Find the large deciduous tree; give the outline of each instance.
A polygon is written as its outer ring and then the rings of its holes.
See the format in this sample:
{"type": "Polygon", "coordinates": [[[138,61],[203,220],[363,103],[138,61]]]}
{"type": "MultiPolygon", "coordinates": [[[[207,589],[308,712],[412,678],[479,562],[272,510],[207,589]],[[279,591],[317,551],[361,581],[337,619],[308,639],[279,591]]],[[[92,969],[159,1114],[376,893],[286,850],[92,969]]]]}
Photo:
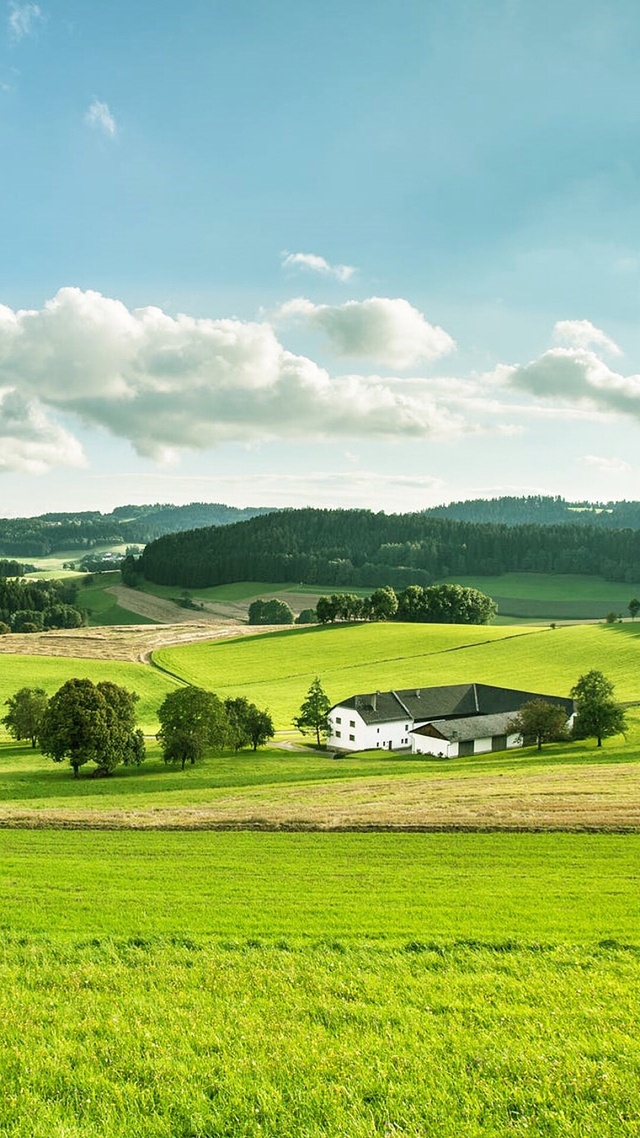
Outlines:
{"type": "Polygon", "coordinates": [[[567,715],[563,706],[540,699],[534,699],[524,704],[509,724],[509,731],[520,735],[523,740],[535,739],[539,751],[544,743],[568,739],[567,715]]]}
{"type": "Polygon", "coordinates": [[[40,688],[23,687],[5,701],[9,710],[2,720],[10,735],[17,740],[30,739],[32,747],[36,747],[43,716],[48,703],[48,697],[45,691],[40,688]]]}
{"type": "Polygon", "coordinates": [[[577,738],[596,737],[598,747],[602,747],[602,739],[623,732],[626,725],[624,709],[613,699],[614,685],[599,670],[592,670],[582,675],[572,689],[571,694],[576,704],[576,715],[572,734],[577,738]]]}
{"type": "Polygon", "coordinates": [[[326,735],[328,727],[327,718],[331,705],[330,701],[323,688],[320,680],[317,676],[310,686],[307,695],[300,708],[300,715],[294,719],[294,726],[304,734],[310,733],[315,734],[318,746],[321,746],[321,735],[326,735]]]}
{"type": "Polygon", "coordinates": [[[92,760],[101,773],[109,774],[119,764],[139,764],[144,757],[144,743],[141,731],[135,727],[135,704],[138,699],[136,694],[107,681],[95,685],[90,679],[73,679],[67,681],[50,699],[42,719],[39,731],[39,739],[42,751],[58,763],[67,757],[74,773],[74,777],[78,777],[80,767],[92,760]]]}
{"type": "Polygon", "coordinates": [[[204,689],[188,686],[168,693],[158,711],[160,730],[157,736],[162,746],[165,763],[180,762],[183,771],[187,762],[192,765],[204,756],[208,750],[221,750],[229,744],[231,735],[229,718],[224,705],[217,695],[204,689]]]}

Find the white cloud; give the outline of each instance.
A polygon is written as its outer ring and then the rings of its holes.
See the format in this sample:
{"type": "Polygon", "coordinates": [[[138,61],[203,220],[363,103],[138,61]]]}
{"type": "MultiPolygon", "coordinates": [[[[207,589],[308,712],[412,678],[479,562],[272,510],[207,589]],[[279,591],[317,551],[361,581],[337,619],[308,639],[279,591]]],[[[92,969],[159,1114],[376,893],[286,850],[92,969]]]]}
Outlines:
{"type": "Polygon", "coordinates": [[[276,315],[283,320],[292,317],[300,318],[310,327],[320,329],[328,338],[337,355],[367,359],[376,364],[404,370],[422,361],[431,361],[453,350],[455,346],[453,339],[441,327],[428,324],[421,312],[404,299],[372,297],[363,301],[349,301],[340,306],[316,305],[304,298],[297,298],[284,304],[276,315]]]}
{"type": "Polygon", "coordinates": [[[333,377],[309,358],[291,353],[280,344],[271,325],[228,319],[197,319],[183,314],[173,318],[153,306],[132,311],[119,301],[94,292],[65,287],[40,310],[13,311],[0,305],[0,372],[4,382],[24,399],[81,419],[85,424],[105,427],[115,435],[130,440],[139,453],[165,459],[181,448],[203,449],[227,440],[248,442],[270,438],[449,437],[467,429],[463,417],[429,395],[398,392],[384,380],[354,375],[333,377]]]}
{"type": "Polygon", "coordinates": [[[18,41],[35,33],[39,24],[43,22],[44,16],[40,6],[32,2],[20,3],[15,0],[11,0],[9,7],[8,23],[11,35],[14,40],[18,41]]]}
{"type": "Polygon", "coordinates": [[[640,419],[640,375],[624,376],[613,371],[592,352],[581,349],[556,348],[548,351],[527,365],[507,369],[503,372],[512,386],[526,391],[539,398],[547,398],[594,407],[602,411],[629,415],[640,419]]]}
{"type": "Polygon", "coordinates": [[[65,465],[75,467],[84,465],[85,460],[82,446],[70,433],[48,419],[44,411],[36,402],[26,399],[14,389],[0,390],[0,471],[18,471],[34,474],[43,473],[54,466],[65,465]]]}
{"type": "Polygon", "coordinates": [[[84,116],[86,123],[90,126],[95,129],[101,130],[109,136],[115,136],[117,130],[117,126],[114,118],[110,111],[108,104],[95,99],[91,104],[84,116]]]}
{"type": "Polygon", "coordinates": [[[311,253],[290,253],[285,251],[281,256],[282,267],[288,269],[295,269],[299,268],[306,269],[324,276],[332,277],[343,283],[348,281],[354,275],[355,267],[347,265],[331,265],[324,257],[311,253]]]}
{"type": "Polygon", "coordinates": [[[596,327],[588,320],[568,320],[557,322],[554,327],[554,338],[558,343],[567,344],[573,347],[580,348],[600,347],[613,355],[619,356],[623,353],[617,344],[601,330],[596,327]]]}
{"type": "Polygon", "coordinates": [[[621,474],[626,473],[632,470],[632,466],[627,462],[617,457],[606,457],[588,454],[583,457],[583,460],[590,465],[595,467],[604,474],[621,474]]]}

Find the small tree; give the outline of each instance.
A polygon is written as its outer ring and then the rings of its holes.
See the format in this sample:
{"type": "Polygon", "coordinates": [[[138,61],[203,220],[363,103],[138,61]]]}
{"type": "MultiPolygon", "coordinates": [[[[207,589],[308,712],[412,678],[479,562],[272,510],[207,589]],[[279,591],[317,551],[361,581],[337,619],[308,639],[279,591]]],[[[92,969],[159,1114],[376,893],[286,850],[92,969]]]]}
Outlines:
{"type": "Polygon", "coordinates": [[[566,710],[560,705],[540,699],[534,699],[524,704],[508,726],[508,730],[521,736],[523,740],[529,738],[535,738],[537,745],[537,749],[541,751],[543,743],[566,740],[568,735],[566,710]]]}
{"type": "Polygon", "coordinates": [[[258,746],[262,746],[268,742],[274,735],[274,728],[272,719],[267,710],[261,710],[251,703],[248,719],[248,728],[253,751],[257,750],[258,746]]]}
{"type": "Polygon", "coordinates": [[[277,598],[269,600],[258,599],[252,602],[248,611],[248,623],[254,625],[286,625],[294,623],[294,614],[290,606],[285,602],[277,598]]]}
{"type": "Polygon", "coordinates": [[[210,749],[222,750],[229,741],[230,731],[229,719],[223,703],[214,693],[192,686],[174,690],[166,696],[158,711],[158,715],[161,726],[157,736],[162,746],[165,763],[180,762],[182,771],[188,761],[192,766],[210,749]]]}
{"type": "Polygon", "coordinates": [[[637,598],[633,598],[629,603],[628,608],[633,621],[640,611],[640,602],[637,598]]]}
{"type": "Polygon", "coordinates": [[[40,688],[23,687],[19,690],[5,702],[9,710],[2,720],[10,735],[17,740],[30,739],[32,747],[36,747],[42,721],[48,702],[48,697],[45,691],[40,688]]]}
{"type": "Polygon", "coordinates": [[[313,624],[318,622],[317,610],[313,608],[306,608],[301,611],[295,620],[295,624],[299,625],[306,624],[313,624]]]}
{"type": "Polygon", "coordinates": [[[225,708],[229,722],[229,743],[236,751],[251,744],[255,753],[258,746],[267,742],[274,734],[273,724],[270,716],[266,711],[262,711],[254,704],[250,702],[244,697],[237,697],[225,699],[225,708]]]}
{"type": "Polygon", "coordinates": [[[321,735],[326,735],[328,729],[327,718],[331,705],[330,701],[323,689],[320,679],[316,676],[309,689],[307,695],[300,708],[300,715],[294,719],[294,726],[304,734],[310,733],[315,734],[318,746],[321,746],[321,735]]]}
{"type": "Polygon", "coordinates": [[[602,739],[623,732],[626,725],[624,709],[613,699],[614,685],[599,670],[592,670],[580,677],[570,692],[576,703],[576,716],[573,729],[573,733],[576,738],[596,737],[598,747],[602,747],[602,739]]]}

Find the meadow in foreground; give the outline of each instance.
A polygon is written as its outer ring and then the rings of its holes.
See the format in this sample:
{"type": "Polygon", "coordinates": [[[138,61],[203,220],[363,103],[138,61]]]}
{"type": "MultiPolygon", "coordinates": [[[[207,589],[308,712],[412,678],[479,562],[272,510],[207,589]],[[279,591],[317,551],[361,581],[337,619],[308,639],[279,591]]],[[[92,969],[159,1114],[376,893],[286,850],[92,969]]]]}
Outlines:
{"type": "Polygon", "coordinates": [[[400,835],[114,834],[0,831],[0,1014],[2,1018],[0,1134],[34,1138],[187,1138],[365,1136],[483,1135],[630,1136],[638,1133],[637,1083],[640,1076],[640,958],[637,893],[632,892],[640,838],[611,835],[400,835]]]}

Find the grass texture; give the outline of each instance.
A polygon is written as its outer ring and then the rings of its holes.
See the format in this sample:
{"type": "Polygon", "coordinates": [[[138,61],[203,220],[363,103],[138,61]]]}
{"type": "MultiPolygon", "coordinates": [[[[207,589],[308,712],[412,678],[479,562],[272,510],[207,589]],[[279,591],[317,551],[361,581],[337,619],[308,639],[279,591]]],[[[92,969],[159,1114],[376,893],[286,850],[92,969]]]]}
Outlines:
{"type": "Polygon", "coordinates": [[[330,1133],[348,1138],[535,1134],[568,1137],[637,1135],[640,1116],[636,1091],[640,1072],[640,960],[636,879],[640,838],[605,835],[431,835],[105,834],[0,831],[0,1081],[0,1134],[17,1138],[236,1138],[319,1138],[330,1133]]]}
{"type": "Polygon", "coordinates": [[[72,658],[53,656],[7,655],[0,656],[0,709],[4,715],[4,701],[22,687],[42,687],[48,694],[52,694],[69,678],[89,678],[95,683],[105,679],[137,692],[140,698],[137,707],[138,721],[143,730],[155,733],[157,729],[157,709],[167,692],[175,688],[176,681],[159,671],[144,665],[104,659],[72,658]]]}

